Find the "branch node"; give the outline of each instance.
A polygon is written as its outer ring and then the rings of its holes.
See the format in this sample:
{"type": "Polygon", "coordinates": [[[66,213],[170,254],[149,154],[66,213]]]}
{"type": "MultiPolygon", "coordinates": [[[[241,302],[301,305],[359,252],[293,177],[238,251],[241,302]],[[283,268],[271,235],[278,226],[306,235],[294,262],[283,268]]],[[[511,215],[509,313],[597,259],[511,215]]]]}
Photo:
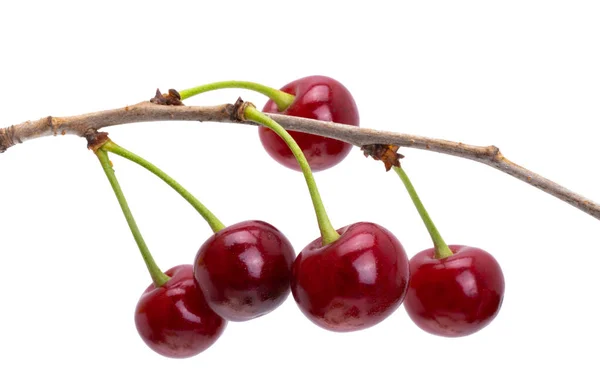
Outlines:
{"type": "Polygon", "coordinates": [[[156,91],[155,97],[151,98],[150,101],[151,102],[158,105],[164,105],[183,106],[179,92],[174,89],[169,89],[167,94],[162,94],[158,88],[156,91]]]}
{"type": "Polygon", "coordinates": [[[84,136],[88,143],[87,147],[95,153],[103,145],[110,140],[107,132],[99,132],[95,130],[88,130],[84,136]]]}
{"type": "Polygon", "coordinates": [[[255,105],[254,104],[250,102],[246,102],[241,99],[241,97],[239,97],[233,105],[230,114],[231,119],[235,121],[243,122],[247,120],[245,117],[245,111],[247,107],[255,107],[255,105]]]}
{"type": "Polygon", "coordinates": [[[11,127],[4,128],[0,128],[0,153],[4,153],[7,149],[15,145],[15,130],[14,125],[9,126],[11,127]]]}
{"type": "Polygon", "coordinates": [[[53,117],[51,116],[47,116],[46,119],[47,123],[46,123],[52,133],[53,136],[57,136],[58,134],[58,129],[55,123],[55,121],[53,117]]]}
{"type": "Polygon", "coordinates": [[[499,148],[496,146],[492,145],[488,147],[488,149],[490,153],[490,157],[497,161],[502,160],[504,157],[501,152],[499,148]]]}
{"type": "Polygon", "coordinates": [[[398,145],[376,144],[369,144],[367,145],[363,145],[361,148],[366,158],[370,156],[375,160],[381,160],[385,166],[386,172],[390,170],[394,166],[400,167],[400,159],[405,157],[401,154],[397,152],[400,147],[398,145]]]}

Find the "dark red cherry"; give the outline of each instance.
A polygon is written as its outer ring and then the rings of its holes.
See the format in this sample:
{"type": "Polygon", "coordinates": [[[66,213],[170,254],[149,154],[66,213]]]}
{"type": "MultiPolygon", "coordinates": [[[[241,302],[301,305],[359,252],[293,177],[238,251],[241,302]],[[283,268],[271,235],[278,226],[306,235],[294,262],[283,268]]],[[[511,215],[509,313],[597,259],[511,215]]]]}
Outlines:
{"type": "Polygon", "coordinates": [[[361,222],[339,229],[340,239],[323,247],[321,238],[315,240],[305,247],[293,263],[291,289],[296,302],[304,314],[317,325],[332,331],[353,331],[367,328],[382,321],[399,307],[405,295],[409,278],[409,266],[407,256],[403,247],[393,234],[381,226],[371,223],[361,222]]]}
{"type": "Polygon", "coordinates": [[[290,291],[291,265],[295,256],[294,250],[290,242],[281,232],[271,225],[261,221],[245,221],[225,228],[214,234],[199,248],[194,264],[194,277],[203,291],[209,305],[218,314],[227,320],[238,321],[249,320],[266,314],[276,308],[285,301],[290,291]]]}
{"type": "Polygon", "coordinates": [[[164,272],[171,277],[162,287],[149,286],[142,295],[135,310],[135,323],[139,334],[145,343],[154,351],[165,356],[175,358],[184,358],[196,355],[210,347],[220,336],[225,328],[227,322],[213,311],[208,306],[201,291],[197,286],[193,278],[193,265],[179,265],[164,272]]]}
{"type": "Polygon", "coordinates": [[[440,259],[434,258],[434,249],[427,249],[414,256],[410,261],[411,280],[404,304],[409,316],[419,327],[428,332],[439,336],[455,337],[468,335],[478,331],[490,323],[499,312],[503,300],[505,285],[502,270],[493,256],[481,249],[460,245],[450,245],[449,247],[454,253],[451,257],[440,259]]]}
{"type": "MultiPolygon", "coordinates": [[[[335,80],[324,76],[310,76],[293,81],[280,89],[283,91],[295,95],[295,101],[284,111],[278,111],[277,105],[269,99],[262,112],[276,113],[325,121],[359,126],[359,116],[356,104],[351,94],[342,84],[335,80]]],[[[344,159],[351,150],[352,145],[341,141],[320,136],[298,132],[289,131],[290,135],[295,139],[307,159],[312,171],[319,171],[332,167],[344,159]]],[[[271,130],[265,127],[259,127],[259,133],[260,139],[264,147],[271,157],[280,163],[292,169],[301,170],[291,151],[282,139],[271,130]]]]}

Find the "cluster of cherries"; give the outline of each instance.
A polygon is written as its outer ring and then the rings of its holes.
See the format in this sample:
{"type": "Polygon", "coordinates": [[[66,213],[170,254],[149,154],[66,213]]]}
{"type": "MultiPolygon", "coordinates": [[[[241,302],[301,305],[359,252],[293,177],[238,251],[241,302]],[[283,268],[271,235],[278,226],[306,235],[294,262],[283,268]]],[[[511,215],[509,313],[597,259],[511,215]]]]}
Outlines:
{"type": "MultiPolygon", "coordinates": [[[[490,254],[478,248],[456,245],[446,246],[432,224],[428,225],[435,247],[417,254],[409,261],[402,245],[390,231],[374,223],[359,222],[334,231],[324,212],[317,211],[322,236],[307,245],[297,256],[290,242],[278,229],[267,223],[259,221],[246,221],[229,226],[211,225],[215,233],[199,247],[193,265],[180,265],[166,271],[164,281],[150,285],[140,298],[135,311],[135,325],[144,342],[155,351],[165,356],[179,358],[196,355],[211,346],[223,332],[228,321],[247,321],[269,313],[282,304],[291,292],[301,311],[315,324],[332,331],[356,331],[375,325],[390,315],[403,303],[410,317],[420,328],[437,335],[452,337],[468,335],[480,330],[492,321],[499,311],[504,293],[504,278],[499,265],[490,254]]],[[[263,92],[271,97],[262,112],[279,113],[358,126],[359,116],[355,102],[350,93],[342,84],[328,77],[312,76],[294,81],[281,89],[278,94],[263,92]]],[[[340,162],[350,151],[352,146],[341,141],[299,132],[290,132],[312,170],[324,170],[340,162]]],[[[306,172],[297,156],[266,116],[257,111],[247,117],[262,115],[265,120],[255,120],[268,126],[259,127],[260,139],[267,152],[280,163],[290,168],[306,172]]],[[[418,209],[423,207],[401,167],[394,167],[406,186],[418,209]]],[[[212,88],[238,87],[262,90],[246,83],[233,82],[212,88]]],[[[181,99],[205,91],[181,91],[181,99]]]]}

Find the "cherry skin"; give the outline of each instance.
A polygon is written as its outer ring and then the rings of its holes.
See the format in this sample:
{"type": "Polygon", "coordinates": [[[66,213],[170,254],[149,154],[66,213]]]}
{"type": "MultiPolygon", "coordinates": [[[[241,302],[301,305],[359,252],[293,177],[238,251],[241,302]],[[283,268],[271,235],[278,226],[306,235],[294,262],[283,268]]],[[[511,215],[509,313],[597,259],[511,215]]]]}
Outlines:
{"type": "Polygon", "coordinates": [[[290,288],[291,265],[296,254],[289,240],[278,230],[270,224],[260,221],[245,221],[227,227],[212,235],[199,249],[194,264],[194,275],[205,296],[210,307],[223,318],[233,321],[246,321],[267,314],[283,303],[289,294],[290,288]]]}
{"type": "Polygon", "coordinates": [[[135,323],[139,334],[143,340],[152,350],[166,357],[183,358],[194,356],[204,351],[218,339],[225,329],[227,322],[211,310],[206,302],[202,293],[195,283],[192,265],[179,265],[165,272],[170,278],[163,286],[157,287],[151,284],[142,295],[135,310],[135,323]]]}
{"type": "MultiPolygon", "coordinates": [[[[279,111],[275,103],[269,100],[263,108],[263,112],[276,113],[325,121],[359,126],[359,116],[356,104],[351,94],[342,84],[335,80],[324,76],[310,76],[293,81],[285,86],[280,90],[296,96],[293,102],[285,111],[279,111]]],[[[353,145],[341,141],[311,134],[289,131],[290,134],[298,144],[307,159],[312,171],[320,171],[331,167],[342,161],[350,151],[353,145]]],[[[291,151],[282,139],[270,129],[265,127],[259,127],[259,136],[264,148],[273,159],[287,167],[296,170],[301,170],[291,151]]]]}
{"type": "Polygon", "coordinates": [[[502,270],[493,256],[482,249],[460,245],[449,245],[454,255],[441,259],[434,258],[434,248],[421,251],[410,260],[411,279],[404,304],[409,316],[419,327],[428,332],[439,336],[454,337],[465,336],[479,331],[491,322],[499,312],[503,300],[505,285],[502,270]]]}
{"type": "Polygon", "coordinates": [[[303,313],[316,324],[328,330],[342,332],[361,330],[379,323],[396,310],[401,304],[407,289],[409,278],[409,265],[406,253],[402,245],[390,231],[376,224],[361,222],[339,229],[340,239],[323,247],[321,238],[315,240],[306,246],[293,263],[291,288],[294,299],[303,313]]]}

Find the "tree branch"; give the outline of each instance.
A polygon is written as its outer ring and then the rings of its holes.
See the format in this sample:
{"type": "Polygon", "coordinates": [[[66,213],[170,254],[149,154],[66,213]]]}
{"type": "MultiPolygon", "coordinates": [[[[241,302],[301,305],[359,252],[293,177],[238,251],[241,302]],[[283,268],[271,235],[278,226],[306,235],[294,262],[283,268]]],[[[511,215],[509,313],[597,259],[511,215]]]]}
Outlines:
{"type": "MultiPolygon", "coordinates": [[[[334,138],[359,146],[370,144],[390,144],[432,151],[477,161],[495,168],[529,184],[564,201],[600,220],[600,205],[554,182],[524,168],[506,159],[496,146],[476,146],[450,141],[356,127],[347,125],[274,114],[268,115],[287,129],[334,138]]],[[[68,117],[48,117],[35,121],[30,121],[0,129],[0,153],[15,145],[38,137],[64,135],[69,134],[83,137],[105,127],[140,122],[165,121],[189,121],[238,123],[254,125],[254,123],[240,120],[234,104],[227,104],[209,107],[161,105],[150,102],[142,102],[128,107],[68,117]]]]}

